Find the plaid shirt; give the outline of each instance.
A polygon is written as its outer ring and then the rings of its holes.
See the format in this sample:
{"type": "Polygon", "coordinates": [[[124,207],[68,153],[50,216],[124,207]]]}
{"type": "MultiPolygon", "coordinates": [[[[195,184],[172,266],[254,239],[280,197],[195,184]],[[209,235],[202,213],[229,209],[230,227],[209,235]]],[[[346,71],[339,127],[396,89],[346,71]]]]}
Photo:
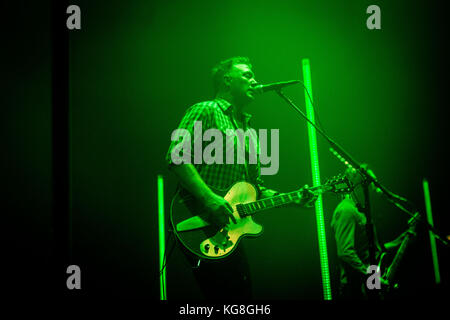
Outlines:
{"type": "MultiPolygon", "coordinates": [[[[210,142],[202,143],[203,134],[207,129],[217,129],[221,131],[223,138],[223,159],[222,163],[216,163],[206,164],[203,158],[200,164],[194,162],[194,152],[188,155],[192,163],[206,184],[215,188],[224,189],[231,187],[233,183],[244,180],[253,184],[263,190],[262,184],[263,182],[260,176],[259,149],[258,138],[255,131],[249,125],[249,121],[252,116],[244,112],[244,126],[243,130],[252,129],[249,136],[253,143],[249,143],[249,139],[245,139],[245,160],[243,164],[239,164],[236,158],[240,144],[239,139],[233,139],[233,144],[226,143],[227,138],[227,130],[236,130],[237,126],[232,113],[233,107],[230,103],[223,99],[217,99],[210,101],[200,102],[190,107],[186,112],[180,123],[178,128],[187,130],[191,138],[191,150],[194,150],[194,143],[201,143],[203,147],[207,146],[210,142]],[[226,158],[227,148],[234,148],[234,158],[233,164],[227,164],[226,158]],[[194,132],[194,123],[201,120],[202,128],[202,133],[195,136],[194,132]],[[252,148],[251,152],[255,152],[256,156],[256,164],[252,164],[249,157],[249,148],[252,148]]],[[[166,158],[169,166],[176,165],[172,160],[171,154],[174,149],[180,142],[175,140],[171,142],[166,158]]],[[[228,152],[233,151],[228,149],[228,152]]]]}

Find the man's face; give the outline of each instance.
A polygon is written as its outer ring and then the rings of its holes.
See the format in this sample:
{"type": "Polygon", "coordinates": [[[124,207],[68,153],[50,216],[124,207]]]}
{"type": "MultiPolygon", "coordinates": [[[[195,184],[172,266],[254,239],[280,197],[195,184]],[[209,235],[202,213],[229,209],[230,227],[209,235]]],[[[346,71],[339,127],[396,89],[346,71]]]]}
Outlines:
{"type": "Polygon", "coordinates": [[[253,87],[257,82],[254,78],[254,74],[248,65],[244,64],[235,64],[227,75],[228,79],[231,93],[236,102],[244,105],[249,103],[254,100],[254,93],[253,87]]]}

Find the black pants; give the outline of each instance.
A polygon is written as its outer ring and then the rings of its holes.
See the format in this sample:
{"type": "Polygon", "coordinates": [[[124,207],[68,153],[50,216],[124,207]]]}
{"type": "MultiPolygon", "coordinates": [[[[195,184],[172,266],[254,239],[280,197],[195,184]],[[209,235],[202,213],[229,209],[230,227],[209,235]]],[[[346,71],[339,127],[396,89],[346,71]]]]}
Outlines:
{"type": "Polygon", "coordinates": [[[339,299],[344,300],[367,300],[367,295],[361,283],[353,284],[340,285],[339,295],[339,299]]]}
{"type": "Polygon", "coordinates": [[[251,277],[247,258],[242,243],[236,250],[227,257],[219,260],[201,260],[198,266],[198,258],[189,252],[184,251],[188,258],[192,267],[193,274],[206,300],[247,300],[252,299],[252,288],[251,277]]]}

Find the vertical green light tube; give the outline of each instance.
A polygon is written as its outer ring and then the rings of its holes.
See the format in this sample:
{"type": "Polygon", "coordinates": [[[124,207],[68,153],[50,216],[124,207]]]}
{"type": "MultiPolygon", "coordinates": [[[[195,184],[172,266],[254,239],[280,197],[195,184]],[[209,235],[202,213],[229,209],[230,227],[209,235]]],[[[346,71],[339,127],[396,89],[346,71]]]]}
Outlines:
{"type": "MultiPolygon", "coordinates": [[[[315,204],[316,217],[318,234],[319,248],[321,271],[323,289],[324,299],[327,300],[332,300],[331,292],[330,275],[329,271],[327,249],[325,227],[322,201],[322,197],[320,194],[315,204]]],[[[307,123],[310,149],[312,174],[313,186],[320,185],[320,175],[318,155],[316,131],[314,127],[309,123],[307,123]]],[[[307,89],[312,99],[312,93],[311,76],[309,59],[302,59],[303,77],[305,88],[305,97],[307,116],[311,121],[311,122],[315,124],[313,106],[308,97],[307,89]]]]}
{"type": "Polygon", "coordinates": [[[165,223],[164,200],[164,191],[163,176],[158,174],[157,184],[158,200],[158,214],[159,236],[159,260],[160,282],[160,300],[167,300],[166,293],[166,272],[165,267],[163,271],[164,264],[165,246],[165,223]]]}
{"type": "MultiPolygon", "coordinates": [[[[433,264],[435,276],[435,280],[436,284],[439,284],[441,280],[440,279],[440,273],[439,268],[437,251],[435,238],[433,234],[430,229],[429,233],[431,249],[433,264]]],[[[428,181],[424,178],[423,183],[423,184],[425,203],[428,223],[432,226],[433,226],[433,219],[432,215],[431,204],[428,181]]]]}

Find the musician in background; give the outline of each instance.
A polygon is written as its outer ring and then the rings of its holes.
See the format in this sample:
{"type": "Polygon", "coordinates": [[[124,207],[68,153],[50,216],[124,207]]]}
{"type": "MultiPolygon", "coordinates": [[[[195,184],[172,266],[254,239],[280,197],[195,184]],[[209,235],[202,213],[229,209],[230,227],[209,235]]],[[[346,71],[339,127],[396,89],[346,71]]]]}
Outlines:
{"type": "MultiPolygon", "coordinates": [[[[250,128],[250,114],[245,111],[247,107],[254,99],[256,82],[249,59],[245,57],[232,57],[217,64],[212,71],[215,99],[198,103],[189,108],[180,122],[179,129],[185,129],[195,138],[194,125],[196,121],[201,121],[203,132],[209,129],[218,129],[224,133],[228,129],[235,130],[239,128],[245,131],[250,128]]],[[[186,156],[191,159],[191,164],[174,164],[171,158],[171,154],[178,142],[173,140],[166,157],[171,171],[175,173],[182,187],[187,190],[203,204],[209,212],[211,221],[218,225],[224,226],[230,221],[235,222],[230,204],[222,197],[213,192],[209,186],[221,189],[229,188],[236,182],[244,180],[251,183],[259,189],[261,199],[277,195],[276,191],[264,187],[260,174],[259,156],[256,164],[250,164],[245,156],[245,164],[240,164],[235,161],[232,165],[225,162],[208,164],[204,163],[194,164],[194,138],[191,142],[191,154],[186,156]]],[[[236,250],[228,257],[219,261],[200,260],[187,252],[186,253],[192,265],[194,275],[205,297],[209,299],[238,298],[248,299],[252,298],[251,285],[251,277],[248,264],[244,250],[242,246],[238,246],[236,250]]],[[[317,199],[315,195],[310,194],[301,201],[300,206],[309,206],[317,199]]],[[[258,146],[258,140],[252,143],[245,143],[246,156],[250,151],[249,146],[258,146]]],[[[234,142],[234,155],[237,155],[238,143],[234,142]]],[[[222,146],[227,146],[225,140],[222,146]]],[[[251,138],[257,140],[253,134],[251,138]]]]}
{"type": "MultiPolygon", "coordinates": [[[[341,299],[367,299],[366,282],[368,276],[367,271],[369,264],[369,244],[366,229],[366,216],[358,210],[358,205],[363,205],[365,200],[363,189],[363,177],[355,170],[348,168],[345,173],[351,184],[355,187],[352,193],[343,195],[343,198],[334,211],[331,224],[335,237],[340,268],[340,280],[339,295],[341,299]]],[[[374,232],[376,251],[376,259],[378,260],[380,253],[398,247],[403,239],[404,233],[392,241],[380,246],[376,233],[374,232]]],[[[372,171],[368,167],[366,163],[361,166],[375,177],[372,171]]],[[[382,285],[388,284],[382,277],[380,280],[382,285]]],[[[371,183],[371,189],[375,192],[375,186],[371,183]]]]}

